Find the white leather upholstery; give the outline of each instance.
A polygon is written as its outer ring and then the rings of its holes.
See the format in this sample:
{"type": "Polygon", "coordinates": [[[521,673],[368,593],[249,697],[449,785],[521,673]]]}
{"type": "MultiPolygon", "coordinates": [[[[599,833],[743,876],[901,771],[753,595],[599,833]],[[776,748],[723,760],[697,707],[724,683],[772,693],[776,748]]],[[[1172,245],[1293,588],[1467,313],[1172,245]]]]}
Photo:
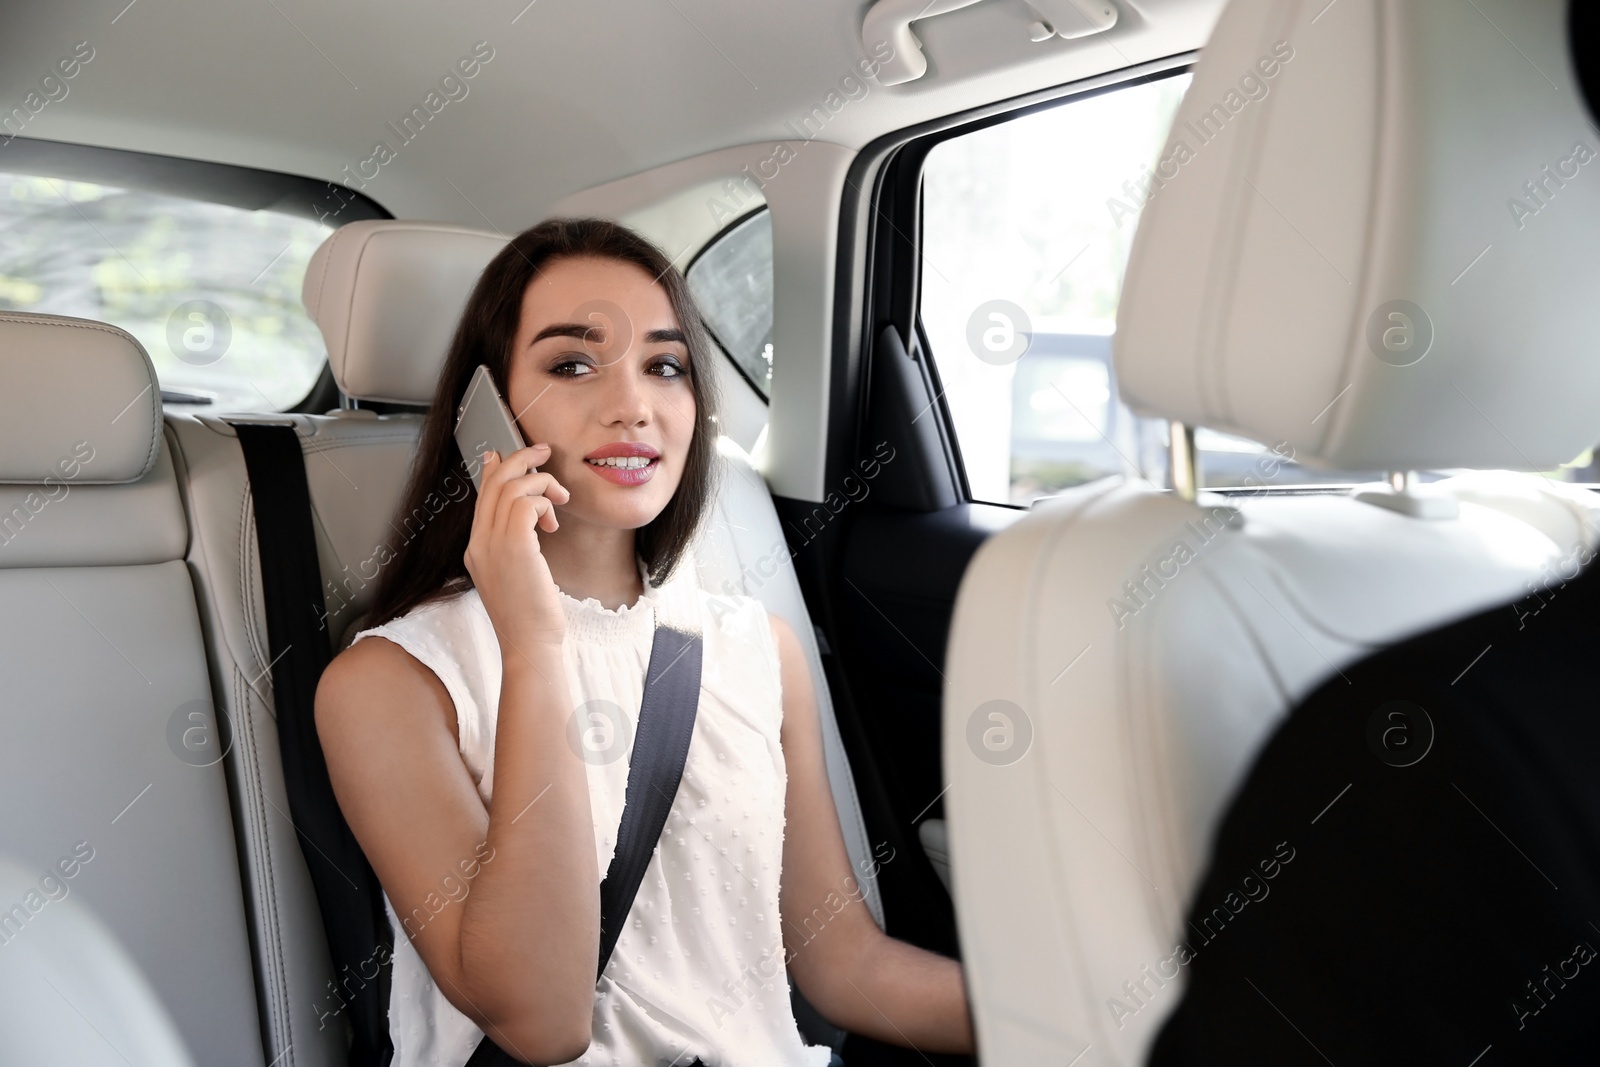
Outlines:
{"type": "Polygon", "coordinates": [[[142,478],[156,461],[162,408],[153,368],[143,347],[128,333],[108,324],[80,319],[0,312],[0,484],[88,485],[133,482],[142,478]]]}
{"type": "Polygon", "coordinates": [[[1199,64],[1162,158],[1173,160],[1144,212],[1135,238],[1118,317],[1115,358],[1122,395],[1136,409],[1273,443],[1289,441],[1300,459],[1355,470],[1457,467],[1551,469],[1600,440],[1600,359],[1595,357],[1600,328],[1600,268],[1590,239],[1600,228],[1600,143],[1574,86],[1564,33],[1565,3],[1544,0],[1507,7],[1499,29],[1474,5],[1454,0],[1237,0],[1225,10],[1199,64]],[[1409,300],[1431,321],[1432,347],[1413,365],[1416,349],[1380,360],[1370,338],[1395,325],[1384,305],[1409,300]],[[1268,79],[1256,67],[1280,41],[1294,54],[1268,79]],[[1511,370],[1540,389],[1502,390],[1511,370]],[[1239,90],[1248,75],[1267,94],[1251,101],[1239,90]]]}
{"type": "MultiPolygon", "coordinates": [[[[219,746],[206,720],[212,698],[191,578],[182,560],[187,541],[171,456],[159,435],[142,442],[151,411],[135,403],[123,418],[143,427],[135,434],[113,426],[96,436],[87,416],[110,418],[141,393],[153,396],[156,384],[144,351],[123,332],[77,321],[34,321],[24,332],[7,322],[5,405],[17,411],[43,410],[60,417],[62,433],[99,441],[91,468],[103,458],[126,484],[100,485],[74,479],[63,496],[48,498],[0,543],[0,678],[6,680],[0,734],[0,850],[35,874],[27,894],[0,896],[0,1000],[21,1003],[51,974],[22,968],[19,944],[52,944],[56,910],[74,901],[94,912],[159,999],[195,1063],[262,1064],[260,1038],[251,979],[251,962],[223,765],[204,756],[219,746]],[[67,412],[60,362],[80,356],[84,359],[74,374],[89,403],[67,412]]],[[[5,427],[7,444],[35,457],[51,456],[57,438],[27,442],[15,425],[5,427]]],[[[56,1062],[74,1062],[72,1041],[62,1040],[56,1062]]],[[[106,1018],[114,1032],[126,1020],[106,1018]]]]}
{"type": "MultiPolygon", "coordinates": [[[[984,544],[962,581],[947,654],[943,752],[955,903],[983,1063],[1137,1065],[1183,990],[1184,919],[1226,804],[1266,739],[1297,700],[1371,650],[1477,610],[1512,601],[1571,570],[1600,533],[1600,499],[1573,487],[1497,470],[1448,480],[1429,489],[1460,503],[1455,519],[1417,519],[1343,495],[1208,497],[1191,504],[1138,480],[1110,479],[1064,493],[984,544]]],[[[1553,465],[1600,439],[1600,364],[1584,349],[1595,332],[1593,257],[1579,253],[1600,201],[1573,178],[1521,233],[1506,225],[1505,201],[1528,175],[1591,136],[1566,91],[1554,92],[1476,10],[1446,0],[1233,0],[1206,49],[1179,115],[1175,139],[1280,41],[1293,44],[1264,97],[1246,103],[1145,207],[1119,314],[1116,354],[1121,385],[1144,411],[1295,446],[1296,458],[1369,468],[1553,465]],[[1431,352],[1409,367],[1379,360],[1365,345],[1365,318],[1389,298],[1426,306],[1436,331],[1431,352]]],[[[1571,85],[1561,44],[1561,2],[1522,4],[1514,34],[1533,62],[1571,85]]]]}
{"type": "Polygon", "coordinates": [[[303,285],[303,304],[324,335],[333,376],[344,394],[358,400],[430,404],[445,354],[464,305],[484,266],[508,243],[501,235],[442,223],[390,220],[353,221],[335,231],[312,256],[303,285]]]}

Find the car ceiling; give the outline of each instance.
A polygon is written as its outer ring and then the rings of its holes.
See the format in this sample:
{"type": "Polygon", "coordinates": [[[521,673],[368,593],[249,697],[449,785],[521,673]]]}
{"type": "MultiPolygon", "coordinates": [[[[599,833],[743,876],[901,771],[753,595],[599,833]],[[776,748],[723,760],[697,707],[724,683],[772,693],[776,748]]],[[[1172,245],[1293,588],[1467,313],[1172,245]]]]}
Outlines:
{"type": "MultiPolygon", "coordinates": [[[[20,131],[23,136],[209,160],[342,181],[384,141],[395,153],[363,190],[396,215],[512,230],[535,221],[564,195],[721,148],[797,136],[789,124],[823,103],[865,53],[859,36],[867,4],[852,0],[744,3],[726,0],[499,0],[490,3],[368,2],[161,0],[110,0],[91,4],[12,4],[0,42],[0,115],[19,105],[79,42],[88,41],[95,57],[20,131]],[[481,41],[494,57],[407,143],[392,130],[481,41]]],[[[855,149],[881,135],[932,118],[1196,48],[1211,31],[1221,0],[1118,0],[1119,25],[1102,37],[1031,43],[1026,29],[1034,16],[1021,0],[986,0],[972,7],[915,24],[930,63],[925,78],[899,87],[869,85],[830,117],[818,138],[855,149]]]]}

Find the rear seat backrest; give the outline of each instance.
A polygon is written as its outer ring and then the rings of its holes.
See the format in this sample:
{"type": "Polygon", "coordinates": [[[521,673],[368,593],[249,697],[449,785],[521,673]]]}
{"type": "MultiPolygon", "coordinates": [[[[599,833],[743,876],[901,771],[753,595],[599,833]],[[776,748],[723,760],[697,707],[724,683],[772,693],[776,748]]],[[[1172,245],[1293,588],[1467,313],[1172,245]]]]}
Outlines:
{"type": "MultiPolygon", "coordinates": [[[[291,821],[281,762],[253,505],[242,453],[232,425],[219,418],[169,414],[166,427],[180,465],[180,479],[192,527],[188,559],[198,591],[217,703],[232,724],[234,743],[228,759],[232,803],[255,953],[257,992],[268,1058],[276,1067],[345,1067],[347,1035],[341,1013],[349,992],[374,975],[335,976],[330,961],[321,915],[297,831],[291,821]]],[[[321,568],[330,648],[372,600],[378,546],[393,541],[391,526],[421,419],[415,415],[374,416],[352,413],[332,416],[229,416],[237,421],[270,421],[292,424],[301,437],[321,568]]]]}
{"type": "MultiPolygon", "coordinates": [[[[212,655],[213,685],[235,726],[236,742],[229,762],[257,963],[258,994],[269,1059],[278,1067],[343,1067],[346,1037],[320,915],[301,847],[290,822],[279,753],[254,519],[242,452],[228,420],[175,414],[167,417],[193,527],[190,553],[212,655]]],[[[451,335],[477,276],[506,240],[496,235],[438,223],[385,221],[348,224],[328,238],[307,269],[304,304],[323,332],[335,381],[353,399],[429,405],[451,335]]],[[[420,414],[384,415],[356,409],[324,415],[228,416],[229,420],[292,423],[302,438],[332,647],[341,649],[369,607],[383,560],[415,527],[396,515],[422,421],[420,414]]],[[[804,602],[782,543],[781,527],[764,484],[737,446],[723,441],[724,487],[693,551],[697,572],[708,589],[753,594],[791,623],[808,653],[823,719],[829,773],[850,855],[864,872],[871,855],[804,602]]],[[[873,915],[883,922],[875,884],[862,880],[873,915]]]]}
{"type": "MultiPolygon", "coordinates": [[[[40,874],[24,897],[0,899],[0,994],[44,981],[3,950],[3,944],[40,935],[66,895],[91,909],[147,979],[198,1064],[262,1064],[238,866],[193,587],[183,561],[188,536],[171,454],[163,439],[158,386],[149,358],[136,340],[120,329],[87,320],[0,313],[0,677],[6,681],[0,723],[0,850],[40,874]]],[[[61,1030],[54,1062],[99,1062],[106,1051],[87,1012],[76,1028],[61,1030]]]]}

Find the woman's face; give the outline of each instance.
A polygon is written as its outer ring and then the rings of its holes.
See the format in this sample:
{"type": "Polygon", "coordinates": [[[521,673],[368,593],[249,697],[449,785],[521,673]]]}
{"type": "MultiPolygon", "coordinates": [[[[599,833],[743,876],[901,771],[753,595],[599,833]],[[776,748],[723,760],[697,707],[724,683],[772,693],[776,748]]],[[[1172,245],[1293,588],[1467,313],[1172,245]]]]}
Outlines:
{"type": "Polygon", "coordinates": [[[529,445],[544,442],[551,446],[551,457],[540,469],[552,474],[571,494],[570,502],[557,508],[558,518],[620,529],[637,529],[654,519],[666,506],[681,481],[696,421],[696,405],[689,379],[689,354],[681,326],[664,288],[639,266],[616,260],[587,257],[546,262],[525,292],[510,365],[508,403],[529,445]]]}

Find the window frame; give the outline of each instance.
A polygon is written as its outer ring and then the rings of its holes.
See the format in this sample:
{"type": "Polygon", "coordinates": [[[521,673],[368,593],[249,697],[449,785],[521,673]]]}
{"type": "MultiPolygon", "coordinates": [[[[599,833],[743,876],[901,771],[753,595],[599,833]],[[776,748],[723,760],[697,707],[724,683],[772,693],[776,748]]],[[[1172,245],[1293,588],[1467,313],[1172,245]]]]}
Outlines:
{"type": "MultiPolygon", "coordinates": [[[[763,213],[771,214],[770,205],[762,203],[727,223],[702,245],[690,259],[683,272],[686,283],[690,273],[701,258],[738,228],[763,213]]],[[[707,334],[726,360],[770,410],[771,399],[763,388],[756,383],[740,361],[734,357],[708,320],[701,314],[701,323],[707,334]]]]}
{"type": "Polygon", "coordinates": [[[1070,103],[1192,72],[1199,53],[1190,50],[935,119],[882,137],[862,150],[851,167],[841,201],[828,455],[829,478],[840,478],[866,441],[875,403],[873,366],[884,327],[892,326],[909,345],[924,381],[929,411],[937,411],[936,438],[924,434],[921,479],[934,487],[935,508],[948,500],[941,488],[946,484],[956,503],[1028,510],[1029,505],[973,498],[953,420],[944,398],[944,388],[920,321],[923,167],[930,151],[941,142],[1070,103]]]}

